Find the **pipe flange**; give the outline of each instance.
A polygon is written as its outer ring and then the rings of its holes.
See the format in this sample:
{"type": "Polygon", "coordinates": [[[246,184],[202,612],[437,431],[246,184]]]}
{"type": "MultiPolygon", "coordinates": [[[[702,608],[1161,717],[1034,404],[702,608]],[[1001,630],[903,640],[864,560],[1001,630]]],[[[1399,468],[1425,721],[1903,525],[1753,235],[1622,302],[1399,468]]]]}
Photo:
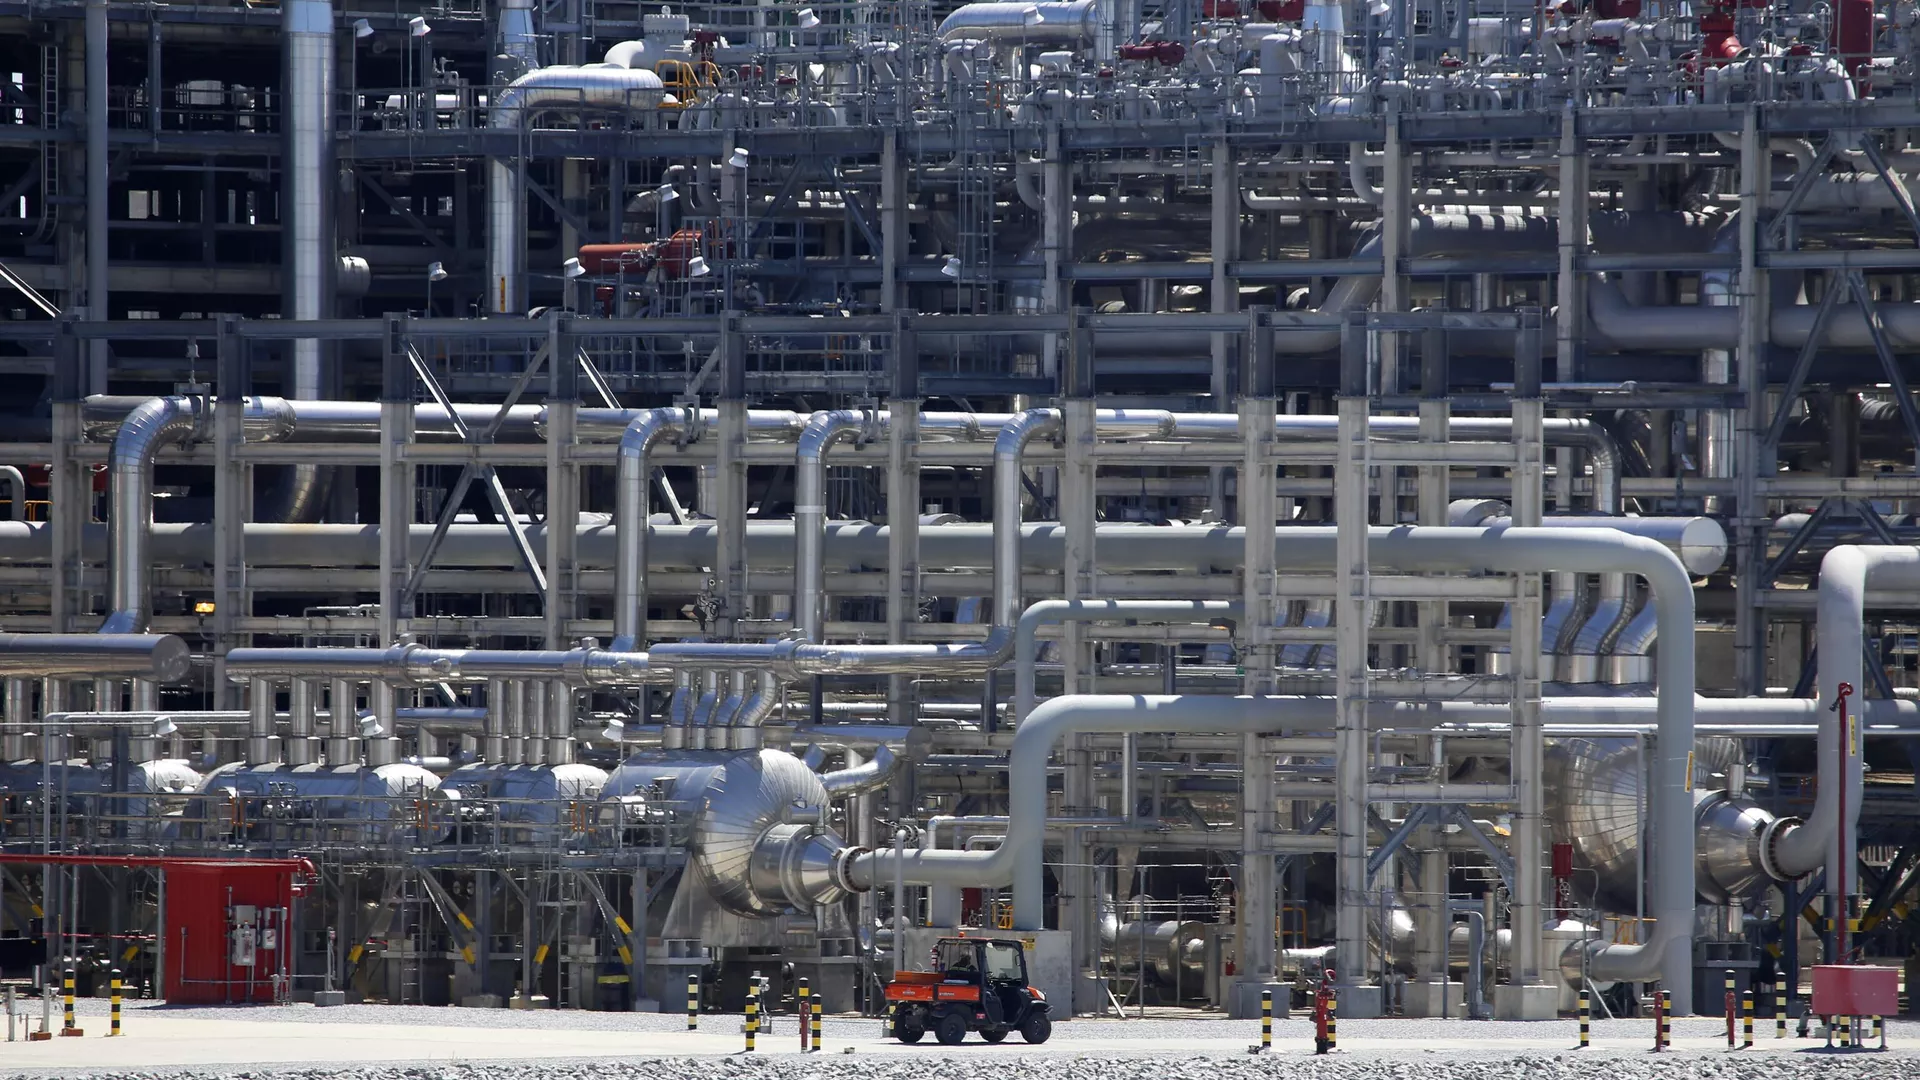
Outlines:
{"type": "Polygon", "coordinates": [[[1778,845],[1781,838],[1794,829],[1801,827],[1806,823],[1802,818],[1791,816],[1775,818],[1763,827],[1758,839],[1759,865],[1763,872],[1775,882],[1793,881],[1794,875],[1783,872],[1778,863],[1778,845]]]}
{"type": "Polygon", "coordinates": [[[835,853],[832,864],[832,874],[835,881],[843,891],[849,894],[855,894],[870,891],[859,886],[853,881],[851,869],[855,860],[871,853],[872,849],[857,845],[851,845],[840,849],[835,853]]]}

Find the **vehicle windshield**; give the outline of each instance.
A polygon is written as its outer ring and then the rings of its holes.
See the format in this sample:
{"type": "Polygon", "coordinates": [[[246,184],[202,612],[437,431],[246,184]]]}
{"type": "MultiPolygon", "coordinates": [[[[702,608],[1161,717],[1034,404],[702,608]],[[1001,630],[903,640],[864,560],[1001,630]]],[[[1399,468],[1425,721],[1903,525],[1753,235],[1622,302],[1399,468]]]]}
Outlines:
{"type": "Polygon", "coordinates": [[[938,970],[949,972],[962,972],[974,970],[974,961],[975,945],[971,942],[940,942],[937,952],[938,970]]]}
{"type": "Polygon", "coordinates": [[[1010,943],[992,943],[985,948],[986,978],[990,981],[1022,982],[1024,977],[1020,946],[1010,943]]]}

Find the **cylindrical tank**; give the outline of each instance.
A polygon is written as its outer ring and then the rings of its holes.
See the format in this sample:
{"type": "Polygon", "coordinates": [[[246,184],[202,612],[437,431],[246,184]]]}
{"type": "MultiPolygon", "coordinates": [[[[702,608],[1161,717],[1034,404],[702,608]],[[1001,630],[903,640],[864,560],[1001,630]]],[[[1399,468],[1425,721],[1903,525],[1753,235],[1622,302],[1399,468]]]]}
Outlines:
{"type": "Polygon", "coordinates": [[[0,814],[10,835],[37,835],[45,805],[42,792],[51,792],[56,800],[64,793],[69,833],[85,828],[90,836],[105,838],[114,836],[115,826],[123,823],[127,839],[157,839],[170,835],[190,795],[201,785],[201,775],[182,759],[157,759],[129,766],[123,794],[113,794],[112,768],[77,760],[69,762],[0,764],[0,814]]]}
{"type": "Polygon", "coordinates": [[[329,766],[251,765],[236,763],[215,770],[204,782],[199,809],[206,837],[224,835],[235,829],[247,836],[287,839],[305,844],[340,843],[376,844],[397,841],[423,845],[444,842],[452,825],[451,792],[441,792],[439,777],[418,766],[399,762],[371,768],[357,765],[329,766]],[[414,812],[425,802],[425,814],[414,812]]]}
{"type": "Polygon", "coordinates": [[[692,825],[687,839],[694,862],[714,900],[738,914],[763,917],[832,902],[850,889],[843,867],[854,850],[818,821],[830,801],[821,780],[803,761],[782,751],[762,749],[724,752],[667,751],[642,753],[627,760],[608,776],[602,798],[622,803],[641,795],[647,807],[670,811],[692,825]]]}
{"type": "Polygon", "coordinates": [[[1168,919],[1103,923],[1102,943],[1120,972],[1129,973],[1139,970],[1143,956],[1149,976],[1162,986],[1199,992],[1205,985],[1206,923],[1168,919]]]}
{"type": "Polygon", "coordinates": [[[609,777],[604,770],[578,762],[551,766],[475,764],[456,769],[441,781],[441,791],[458,795],[457,817],[464,827],[496,827],[495,840],[507,842],[550,842],[567,833],[569,820],[590,821],[596,813],[592,805],[598,801],[609,777]]]}

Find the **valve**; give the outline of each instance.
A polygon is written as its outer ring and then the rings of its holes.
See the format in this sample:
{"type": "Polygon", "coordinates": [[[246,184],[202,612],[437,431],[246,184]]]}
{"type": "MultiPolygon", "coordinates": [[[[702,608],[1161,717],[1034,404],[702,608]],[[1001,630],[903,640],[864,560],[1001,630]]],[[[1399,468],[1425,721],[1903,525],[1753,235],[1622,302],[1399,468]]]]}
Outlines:
{"type": "Polygon", "coordinates": [[[1316,988],[1313,1010],[1316,1055],[1326,1055],[1333,1047],[1333,1035],[1332,1007],[1334,970],[1328,969],[1323,971],[1322,976],[1316,988]]]}

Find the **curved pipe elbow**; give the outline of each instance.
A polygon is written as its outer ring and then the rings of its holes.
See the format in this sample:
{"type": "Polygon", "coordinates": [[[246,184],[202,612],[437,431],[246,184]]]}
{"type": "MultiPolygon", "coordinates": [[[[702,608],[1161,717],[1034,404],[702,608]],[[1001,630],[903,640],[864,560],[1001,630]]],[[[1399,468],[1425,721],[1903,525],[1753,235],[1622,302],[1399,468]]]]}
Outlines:
{"type": "Polygon", "coordinates": [[[133,409],[119,426],[110,451],[111,513],[109,521],[110,577],[114,609],[100,630],[105,633],[143,633],[150,619],[148,540],[151,526],[151,493],[154,462],[162,448],[182,443],[197,435],[210,410],[206,399],[196,397],[174,396],[150,399],[133,409]]]}
{"type": "Polygon", "coordinates": [[[849,797],[868,793],[885,787],[905,762],[888,747],[883,745],[876,748],[873,756],[861,765],[821,774],[820,778],[829,798],[849,797]]]}

